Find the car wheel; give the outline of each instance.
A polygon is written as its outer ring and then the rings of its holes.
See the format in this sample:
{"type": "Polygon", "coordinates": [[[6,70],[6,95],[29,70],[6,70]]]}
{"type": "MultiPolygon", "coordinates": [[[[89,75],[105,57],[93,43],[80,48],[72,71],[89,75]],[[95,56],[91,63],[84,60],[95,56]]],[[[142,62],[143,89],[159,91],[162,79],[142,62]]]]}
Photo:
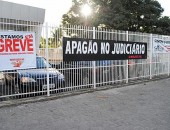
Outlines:
{"type": "Polygon", "coordinates": [[[66,92],[66,89],[64,89],[65,87],[65,82],[62,82],[58,83],[60,90],[59,88],[59,92],[66,92]]]}
{"type": "Polygon", "coordinates": [[[4,82],[7,87],[9,84],[7,79],[5,75],[4,78],[4,82]]]}
{"type": "Polygon", "coordinates": [[[19,94],[20,92],[19,88],[19,84],[17,83],[15,83],[14,86],[14,90],[15,94],[19,94]]]}
{"type": "Polygon", "coordinates": [[[87,75],[83,77],[83,85],[88,85],[89,83],[89,77],[87,75]]]}
{"type": "MultiPolygon", "coordinates": [[[[14,83],[14,94],[21,94],[22,93],[22,89],[21,91],[20,87],[18,83],[14,83]]],[[[14,98],[18,99],[23,98],[27,97],[25,96],[27,95],[16,95],[14,98]]]]}

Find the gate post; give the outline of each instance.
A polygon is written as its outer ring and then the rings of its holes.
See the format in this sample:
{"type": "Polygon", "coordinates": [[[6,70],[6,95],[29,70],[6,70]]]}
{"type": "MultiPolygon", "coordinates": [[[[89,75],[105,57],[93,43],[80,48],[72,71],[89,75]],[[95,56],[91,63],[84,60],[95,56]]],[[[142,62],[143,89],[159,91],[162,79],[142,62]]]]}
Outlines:
{"type": "MultiPolygon", "coordinates": [[[[128,83],[128,77],[129,73],[128,68],[129,70],[128,64],[128,60],[126,60],[126,83],[128,83]]],[[[126,31],[126,41],[129,41],[128,35],[128,31],[126,31]]]]}
{"type": "MultiPolygon", "coordinates": [[[[96,89],[96,64],[94,60],[93,63],[93,76],[94,82],[93,80],[94,85],[94,89],[96,89]]],[[[93,27],[93,39],[95,39],[95,27],[93,27]]]]}
{"type": "Polygon", "coordinates": [[[150,79],[152,79],[152,55],[153,51],[152,53],[153,45],[152,44],[153,40],[153,36],[154,35],[150,34],[150,62],[149,60],[150,66],[150,79]]]}
{"type": "Polygon", "coordinates": [[[48,24],[47,22],[45,27],[46,29],[45,28],[46,34],[46,47],[45,51],[46,55],[45,53],[46,56],[47,64],[47,96],[50,96],[49,87],[49,68],[48,61],[49,63],[48,49],[48,24]]]}

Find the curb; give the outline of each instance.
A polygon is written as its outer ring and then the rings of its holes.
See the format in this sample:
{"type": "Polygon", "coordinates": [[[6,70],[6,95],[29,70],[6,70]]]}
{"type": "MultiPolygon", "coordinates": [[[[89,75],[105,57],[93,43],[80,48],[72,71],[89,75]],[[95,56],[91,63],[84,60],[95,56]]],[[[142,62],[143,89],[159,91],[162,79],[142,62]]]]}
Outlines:
{"type": "Polygon", "coordinates": [[[100,87],[98,87],[95,89],[92,88],[90,89],[79,90],[70,92],[66,92],[60,93],[56,95],[52,95],[48,97],[48,96],[34,97],[25,98],[14,100],[1,101],[0,104],[0,108],[2,108],[16,106],[24,104],[39,102],[48,101],[57,99],[62,98],[73,96],[74,96],[87,93],[93,93],[93,92],[106,90],[118,88],[124,87],[132,85],[140,84],[144,84],[154,82],[160,80],[167,79],[170,77],[162,77],[160,78],[156,78],[149,80],[141,80],[137,82],[133,82],[117,84],[108,85],[100,87]]]}

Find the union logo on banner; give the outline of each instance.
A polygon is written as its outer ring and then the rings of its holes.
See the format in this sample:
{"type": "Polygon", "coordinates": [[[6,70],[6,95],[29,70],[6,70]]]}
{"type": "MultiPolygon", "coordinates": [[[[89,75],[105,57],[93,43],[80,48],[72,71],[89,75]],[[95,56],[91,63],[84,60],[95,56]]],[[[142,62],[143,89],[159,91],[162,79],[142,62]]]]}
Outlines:
{"type": "Polygon", "coordinates": [[[14,59],[10,59],[11,63],[13,66],[14,67],[21,67],[22,63],[23,65],[24,59],[25,58],[18,58],[14,59]]]}

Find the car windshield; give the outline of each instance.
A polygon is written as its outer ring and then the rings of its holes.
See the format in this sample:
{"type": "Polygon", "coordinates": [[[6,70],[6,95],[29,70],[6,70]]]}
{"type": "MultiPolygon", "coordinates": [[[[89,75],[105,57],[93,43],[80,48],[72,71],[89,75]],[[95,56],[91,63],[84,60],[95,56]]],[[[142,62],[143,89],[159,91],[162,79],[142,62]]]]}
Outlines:
{"type": "Polygon", "coordinates": [[[50,69],[51,66],[48,62],[47,64],[47,61],[42,57],[37,57],[36,60],[37,64],[37,68],[46,68],[48,63],[49,66],[50,69]]]}

